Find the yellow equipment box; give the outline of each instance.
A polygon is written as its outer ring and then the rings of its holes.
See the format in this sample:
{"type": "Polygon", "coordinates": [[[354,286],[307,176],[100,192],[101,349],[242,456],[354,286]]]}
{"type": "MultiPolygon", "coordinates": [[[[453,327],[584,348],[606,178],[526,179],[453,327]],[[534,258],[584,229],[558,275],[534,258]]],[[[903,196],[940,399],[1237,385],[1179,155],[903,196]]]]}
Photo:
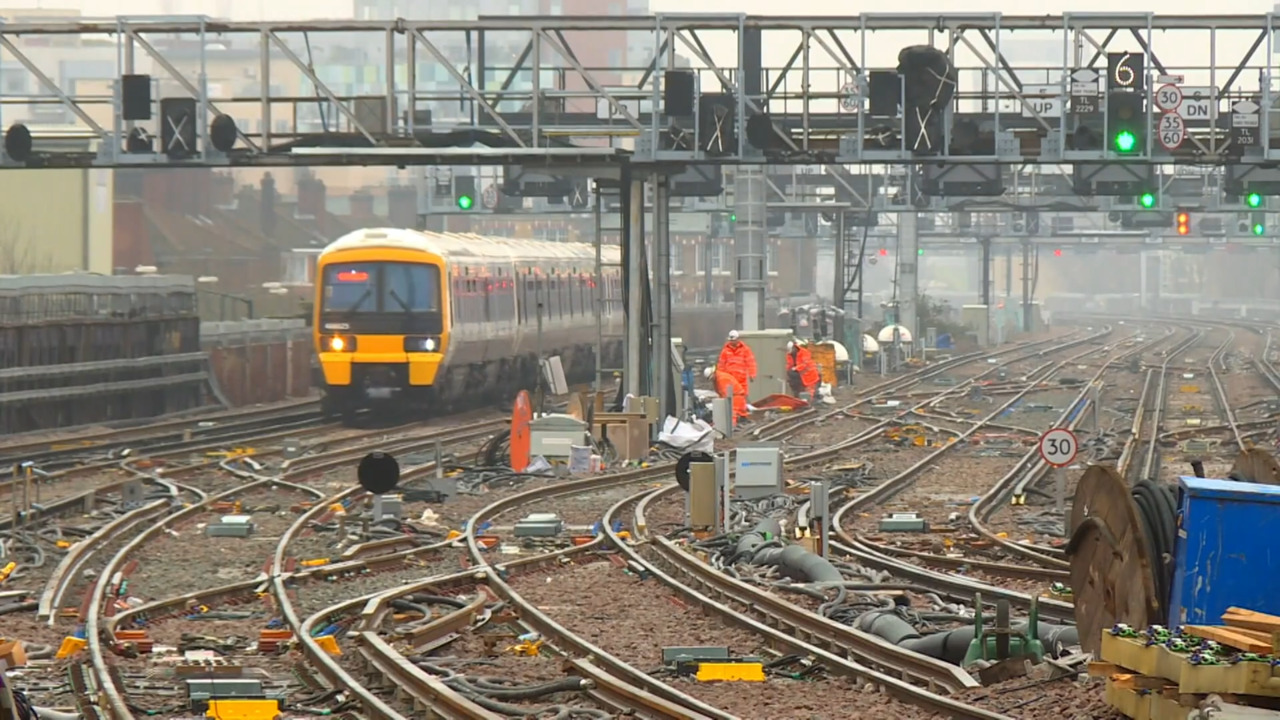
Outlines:
{"type": "Polygon", "coordinates": [[[210,699],[208,703],[206,717],[222,720],[273,720],[280,716],[278,701],[271,699],[210,699]]]}
{"type": "Polygon", "coordinates": [[[737,663],[733,662],[723,663],[703,663],[699,664],[696,679],[701,682],[733,681],[748,682],[765,682],[763,663],[737,663]]]}

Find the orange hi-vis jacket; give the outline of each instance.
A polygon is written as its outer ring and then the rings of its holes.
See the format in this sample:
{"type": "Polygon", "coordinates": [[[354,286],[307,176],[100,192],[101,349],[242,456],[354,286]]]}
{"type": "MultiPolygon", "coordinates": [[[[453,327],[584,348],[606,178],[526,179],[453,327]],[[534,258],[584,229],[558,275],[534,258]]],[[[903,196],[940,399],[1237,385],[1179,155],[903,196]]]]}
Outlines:
{"type": "Polygon", "coordinates": [[[799,375],[802,386],[807,390],[811,391],[819,384],[820,378],[819,370],[808,349],[802,346],[796,346],[793,352],[787,355],[786,363],[788,371],[795,370],[799,375]]]}
{"type": "Polygon", "coordinates": [[[748,416],[747,405],[747,387],[732,374],[717,368],[715,375],[715,388],[718,395],[726,398],[732,390],[732,400],[735,425],[740,418],[748,416]]]}
{"type": "Polygon", "coordinates": [[[716,367],[717,372],[726,372],[732,375],[746,388],[750,380],[755,378],[757,371],[757,366],[754,354],[750,348],[739,340],[732,340],[725,344],[719,356],[716,367]]]}

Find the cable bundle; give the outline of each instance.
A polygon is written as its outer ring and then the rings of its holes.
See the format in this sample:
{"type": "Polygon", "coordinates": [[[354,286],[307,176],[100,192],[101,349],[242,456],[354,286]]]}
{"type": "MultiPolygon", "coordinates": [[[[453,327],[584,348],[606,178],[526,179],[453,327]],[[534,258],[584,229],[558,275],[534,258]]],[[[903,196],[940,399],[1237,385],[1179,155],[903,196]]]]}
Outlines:
{"type": "Polygon", "coordinates": [[[1141,480],[1133,486],[1132,491],[1151,561],[1156,598],[1162,611],[1168,607],[1172,592],[1177,526],[1177,515],[1180,504],[1179,490],[1175,486],[1162,484],[1149,480],[1141,480]]]}

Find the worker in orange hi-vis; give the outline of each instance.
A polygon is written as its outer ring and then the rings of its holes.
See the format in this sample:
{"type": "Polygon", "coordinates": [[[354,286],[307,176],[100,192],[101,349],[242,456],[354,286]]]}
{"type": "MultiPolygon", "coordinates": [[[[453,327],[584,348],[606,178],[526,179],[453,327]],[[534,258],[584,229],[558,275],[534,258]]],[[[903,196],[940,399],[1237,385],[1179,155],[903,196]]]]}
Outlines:
{"type": "Polygon", "coordinates": [[[789,341],[787,347],[786,368],[788,372],[788,381],[793,393],[798,396],[802,393],[808,393],[811,399],[815,397],[820,378],[818,366],[813,360],[810,352],[802,341],[789,341]]]}
{"type": "Polygon", "coordinates": [[[726,372],[732,375],[744,388],[749,388],[750,381],[755,379],[757,372],[756,360],[751,349],[739,339],[739,334],[737,330],[731,330],[728,336],[728,340],[721,351],[716,366],[718,372],[726,372]]]}
{"type": "Polygon", "coordinates": [[[733,419],[735,426],[741,419],[749,416],[749,409],[746,397],[748,388],[743,384],[732,374],[722,369],[718,365],[706,369],[705,375],[709,378],[714,378],[715,390],[720,397],[727,397],[732,393],[733,419]]]}

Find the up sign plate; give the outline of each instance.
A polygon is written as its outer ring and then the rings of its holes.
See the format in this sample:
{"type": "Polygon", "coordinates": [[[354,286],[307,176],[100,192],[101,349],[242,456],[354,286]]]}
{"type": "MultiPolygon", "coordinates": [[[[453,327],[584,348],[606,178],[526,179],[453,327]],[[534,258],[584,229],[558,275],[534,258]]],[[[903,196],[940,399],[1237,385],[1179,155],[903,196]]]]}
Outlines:
{"type": "Polygon", "coordinates": [[[1022,117],[1032,118],[1038,116],[1042,118],[1061,118],[1063,107],[1062,88],[1058,85],[1034,85],[1028,84],[1023,86],[1022,93],[1025,100],[1022,104],[1022,117]]]}

